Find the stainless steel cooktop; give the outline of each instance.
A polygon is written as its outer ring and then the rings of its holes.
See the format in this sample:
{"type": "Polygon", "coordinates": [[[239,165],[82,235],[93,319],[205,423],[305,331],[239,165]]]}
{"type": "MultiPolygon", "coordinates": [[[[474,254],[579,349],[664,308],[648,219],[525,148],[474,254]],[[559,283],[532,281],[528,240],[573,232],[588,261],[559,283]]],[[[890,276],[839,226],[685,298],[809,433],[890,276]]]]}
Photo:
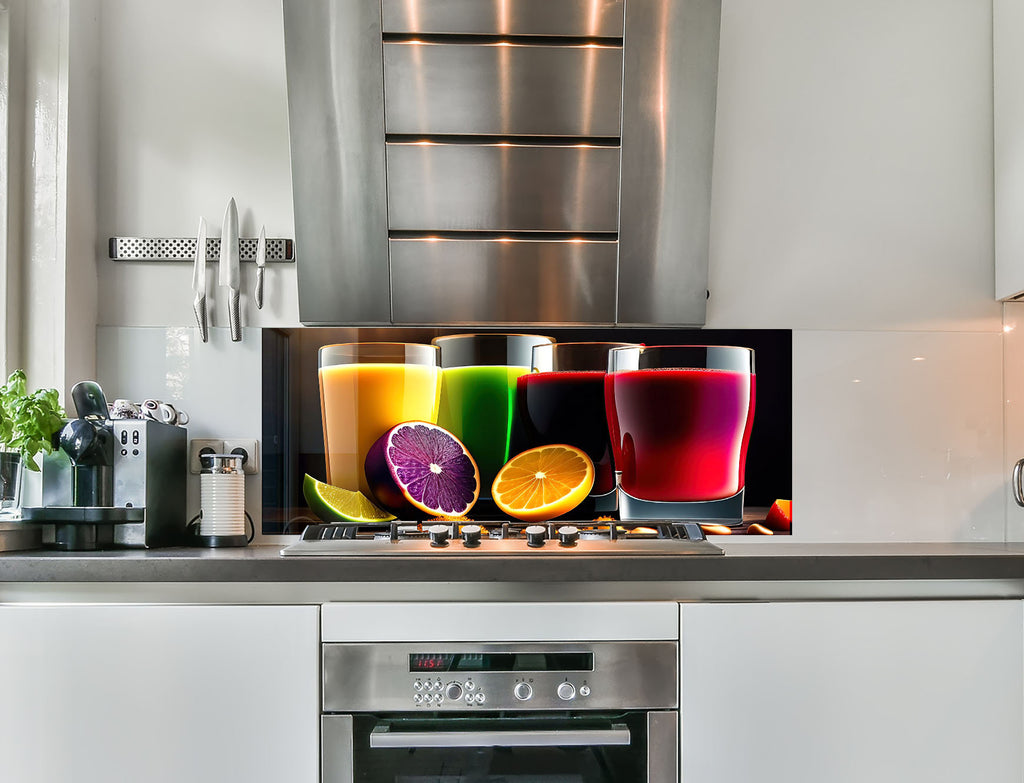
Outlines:
{"type": "Polygon", "coordinates": [[[609,556],[722,555],[723,551],[708,541],[698,523],[661,521],[602,523],[589,521],[532,523],[502,521],[471,523],[449,522],[394,522],[382,525],[312,524],[305,529],[299,541],[282,549],[281,556],[435,556],[444,557],[525,555],[560,557],[583,556],[609,556]]]}

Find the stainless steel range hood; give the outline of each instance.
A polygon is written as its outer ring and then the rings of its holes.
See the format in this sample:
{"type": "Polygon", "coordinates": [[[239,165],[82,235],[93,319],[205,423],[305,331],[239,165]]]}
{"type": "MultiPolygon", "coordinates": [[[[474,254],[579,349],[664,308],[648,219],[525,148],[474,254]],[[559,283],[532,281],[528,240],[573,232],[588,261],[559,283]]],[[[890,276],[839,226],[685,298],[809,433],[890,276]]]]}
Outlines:
{"type": "Polygon", "coordinates": [[[300,318],[306,325],[703,324],[705,317],[709,212],[721,0],[283,0],[300,318]]]}

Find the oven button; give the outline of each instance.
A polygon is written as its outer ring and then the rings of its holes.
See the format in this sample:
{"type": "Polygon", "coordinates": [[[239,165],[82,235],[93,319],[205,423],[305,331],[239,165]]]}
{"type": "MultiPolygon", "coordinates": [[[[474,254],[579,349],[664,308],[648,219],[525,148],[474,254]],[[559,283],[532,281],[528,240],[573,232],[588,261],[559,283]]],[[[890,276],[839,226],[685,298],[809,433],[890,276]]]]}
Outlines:
{"type": "Polygon", "coordinates": [[[456,682],[447,683],[445,690],[445,696],[450,700],[457,701],[462,697],[463,691],[462,685],[456,682]]]}
{"type": "Polygon", "coordinates": [[[591,691],[590,687],[587,685],[582,685],[579,689],[579,695],[582,697],[586,697],[590,695],[591,691]]]}
{"type": "Polygon", "coordinates": [[[475,683],[471,680],[467,680],[465,684],[465,689],[468,691],[473,691],[476,687],[475,683]]]}
{"type": "Polygon", "coordinates": [[[572,683],[568,682],[562,682],[557,687],[556,691],[558,698],[564,701],[569,701],[575,698],[576,690],[572,683]]]}
{"type": "Polygon", "coordinates": [[[467,693],[465,695],[465,701],[467,705],[472,705],[474,702],[473,698],[473,694],[467,693]]]}
{"type": "Polygon", "coordinates": [[[541,525],[530,525],[524,529],[527,540],[527,546],[535,548],[543,546],[546,539],[547,529],[541,525]]]}
{"type": "Polygon", "coordinates": [[[423,697],[423,696],[419,694],[415,694],[413,699],[414,703],[414,704],[418,705],[422,703],[423,697]]]}
{"type": "Polygon", "coordinates": [[[448,546],[448,539],[450,530],[449,526],[441,524],[436,524],[427,528],[428,533],[431,547],[444,547],[448,546]]]}
{"type": "Polygon", "coordinates": [[[413,686],[414,690],[418,691],[422,691],[423,689],[423,684],[420,680],[416,680],[415,682],[414,680],[413,686]]]}
{"type": "Polygon", "coordinates": [[[514,695],[517,700],[522,701],[527,701],[533,696],[533,688],[527,682],[520,682],[515,685],[514,690],[514,695]]]}
{"type": "Polygon", "coordinates": [[[482,692],[477,692],[474,696],[474,700],[477,705],[485,703],[485,694],[482,692]]]}

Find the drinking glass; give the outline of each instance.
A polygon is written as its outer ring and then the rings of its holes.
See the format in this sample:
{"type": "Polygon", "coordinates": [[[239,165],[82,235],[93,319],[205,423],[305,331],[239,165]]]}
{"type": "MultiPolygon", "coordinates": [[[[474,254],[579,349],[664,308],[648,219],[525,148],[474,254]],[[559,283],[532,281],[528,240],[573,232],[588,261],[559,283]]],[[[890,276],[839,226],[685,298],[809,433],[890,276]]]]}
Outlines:
{"type": "Polygon", "coordinates": [[[483,501],[478,511],[488,512],[491,486],[498,471],[509,459],[514,419],[516,382],[519,377],[529,372],[533,346],[555,342],[551,337],[528,334],[483,333],[453,335],[434,338],[431,343],[440,349],[440,361],[443,372],[441,400],[437,423],[457,436],[471,453],[479,468],[481,484],[480,496],[483,501]]]}
{"type": "Polygon", "coordinates": [[[359,490],[372,499],[364,470],[365,457],[372,444],[393,425],[418,419],[436,424],[441,382],[437,348],[428,344],[369,342],[327,345],[319,349],[319,380],[327,473],[329,484],[351,490],[359,490]]]}
{"type": "Polygon", "coordinates": [[[621,519],[697,519],[738,525],[742,520],[745,461],[755,410],[754,350],[732,346],[653,346],[617,348],[610,351],[605,390],[607,411],[615,465],[619,475],[619,506],[621,519]]]}
{"type": "Polygon", "coordinates": [[[573,513],[577,516],[615,513],[617,507],[613,459],[606,414],[604,389],[609,350],[636,344],[617,342],[578,342],[537,345],[532,350],[531,372],[518,378],[516,404],[517,415],[521,421],[526,447],[563,443],[583,449],[593,461],[595,470],[595,483],[588,498],[573,513]]]}

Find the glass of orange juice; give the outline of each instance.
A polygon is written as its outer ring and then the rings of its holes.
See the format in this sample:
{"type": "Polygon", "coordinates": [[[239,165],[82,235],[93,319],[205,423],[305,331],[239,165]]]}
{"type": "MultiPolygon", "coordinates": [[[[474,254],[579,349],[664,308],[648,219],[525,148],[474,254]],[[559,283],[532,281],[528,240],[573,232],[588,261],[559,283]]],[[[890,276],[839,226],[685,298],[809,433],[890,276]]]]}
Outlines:
{"type": "Polygon", "coordinates": [[[364,472],[365,457],[372,444],[391,427],[402,422],[418,420],[436,423],[441,385],[438,348],[431,345],[408,343],[369,342],[326,345],[319,349],[319,381],[327,476],[329,484],[351,490],[358,490],[372,498],[364,472]]]}

